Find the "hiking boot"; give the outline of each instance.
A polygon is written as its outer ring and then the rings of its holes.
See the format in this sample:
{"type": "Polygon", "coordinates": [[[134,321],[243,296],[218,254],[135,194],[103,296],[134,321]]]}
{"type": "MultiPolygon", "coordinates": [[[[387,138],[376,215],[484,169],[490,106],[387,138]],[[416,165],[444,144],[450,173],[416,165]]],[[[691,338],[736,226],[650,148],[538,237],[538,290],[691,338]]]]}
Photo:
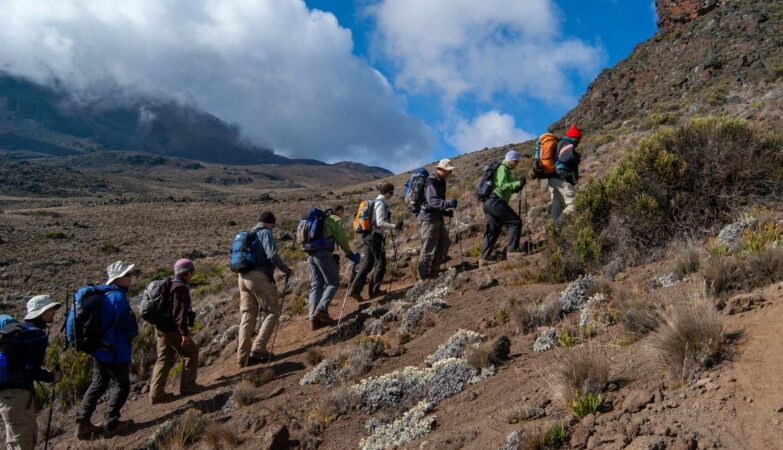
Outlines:
{"type": "Polygon", "coordinates": [[[96,426],[89,421],[85,422],[77,422],[77,427],[75,433],[75,435],[78,440],[87,440],[96,438],[100,436],[102,432],[101,428],[96,426]]]}
{"type": "Polygon", "coordinates": [[[196,383],[184,387],[180,387],[180,395],[183,396],[196,394],[201,392],[205,390],[205,387],[196,383]]]}
{"type": "Polygon", "coordinates": [[[329,317],[328,312],[320,309],[318,309],[314,315],[313,319],[316,320],[325,325],[331,326],[336,325],[337,322],[329,317]]]}
{"type": "Polygon", "coordinates": [[[254,360],[258,360],[258,361],[263,363],[268,362],[271,360],[274,360],[274,356],[271,352],[267,351],[263,351],[259,352],[251,352],[250,357],[250,359],[254,360]]]}
{"type": "Polygon", "coordinates": [[[311,324],[311,330],[317,330],[327,326],[324,324],[320,321],[314,318],[310,320],[311,324]]]}
{"type": "Polygon", "coordinates": [[[380,289],[376,291],[369,294],[369,296],[371,299],[384,296],[389,293],[387,291],[380,289]]]}
{"type": "Polygon", "coordinates": [[[479,259],[479,268],[484,267],[495,264],[499,261],[487,259],[479,259]]]}
{"type": "Polygon", "coordinates": [[[349,295],[349,297],[357,301],[357,302],[361,302],[365,301],[365,300],[361,295],[360,293],[356,292],[351,292],[349,295]]]}
{"type": "Polygon", "coordinates": [[[169,393],[165,392],[155,397],[151,397],[149,402],[153,405],[157,404],[168,403],[174,400],[174,396],[169,393]]]}
{"type": "Polygon", "coordinates": [[[118,435],[127,432],[131,428],[134,423],[132,420],[122,421],[123,420],[119,420],[112,422],[110,422],[104,426],[104,438],[111,438],[118,435]]]}

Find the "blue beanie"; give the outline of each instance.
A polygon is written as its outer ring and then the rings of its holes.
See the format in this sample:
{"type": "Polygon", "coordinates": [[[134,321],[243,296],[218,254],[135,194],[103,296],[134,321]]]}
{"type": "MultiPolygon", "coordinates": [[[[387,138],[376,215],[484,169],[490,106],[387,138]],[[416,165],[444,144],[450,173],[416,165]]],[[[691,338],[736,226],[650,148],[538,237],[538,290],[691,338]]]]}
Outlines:
{"type": "Polygon", "coordinates": [[[505,157],[505,161],[519,161],[521,157],[520,153],[516,151],[512,150],[511,150],[506,153],[505,157]]]}

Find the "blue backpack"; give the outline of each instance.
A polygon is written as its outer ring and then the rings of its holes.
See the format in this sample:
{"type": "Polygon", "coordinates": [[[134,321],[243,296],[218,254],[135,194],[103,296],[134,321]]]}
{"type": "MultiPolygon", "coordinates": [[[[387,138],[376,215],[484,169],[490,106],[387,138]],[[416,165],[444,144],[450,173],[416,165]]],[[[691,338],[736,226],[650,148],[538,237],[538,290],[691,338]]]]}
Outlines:
{"type": "Polygon", "coordinates": [[[488,165],[484,166],[481,178],[477,181],[475,190],[476,196],[479,201],[484,202],[490,197],[494,189],[494,185],[493,178],[495,173],[500,166],[500,162],[493,162],[488,165]]]}
{"type": "Polygon", "coordinates": [[[101,322],[101,311],[105,293],[113,289],[109,286],[101,286],[87,285],[75,291],[73,306],[68,310],[66,318],[66,337],[68,345],[72,345],[78,351],[92,355],[102,344],[102,336],[104,331],[101,322]]]}
{"type": "Polygon", "coordinates": [[[413,171],[404,188],[403,197],[405,203],[411,213],[418,214],[425,199],[425,185],[429,172],[424,168],[418,168],[413,171]]]}
{"type": "Polygon", "coordinates": [[[7,387],[25,387],[25,371],[31,368],[32,364],[28,364],[28,360],[38,358],[42,360],[46,350],[48,339],[45,333],[41,330],[21,323],[11,316],[3,314],[0,318],[0,388],[7,387]]]}
{"type": "Polygon", "coordinates": [[[259,240],[258,239],[258,229],[255,228],[249,231],[242,231],[235,236],[232,241],[230,255],[230,271],[238,273],[244,273],[268,263],[268,260],[259,240]]]}
{"type": "Polygon", "coordinates": [[[310,253],[321,251],[333,252],[335,248],[334,241],[324,237],[324,223],[332,213],[332,210],[323,211],[314,207],[307,210],[301,217],[297,228],[296,239],[302,246],[303,251],[310,253]]]}

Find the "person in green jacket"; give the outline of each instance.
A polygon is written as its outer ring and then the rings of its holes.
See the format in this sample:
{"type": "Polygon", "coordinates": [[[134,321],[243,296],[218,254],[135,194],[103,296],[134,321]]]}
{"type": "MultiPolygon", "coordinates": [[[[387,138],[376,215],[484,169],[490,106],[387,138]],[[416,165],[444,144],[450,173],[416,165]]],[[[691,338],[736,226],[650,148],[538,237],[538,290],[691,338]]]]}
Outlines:
{"type": "Polygon", "coordinates": [[[524,188],[525,182],[524,176],[517,180],[513,179],[512,171],[516,168],[521,155],[512,149],[505,156],[504,160],[498,167],[493,176],[493,192],[483,204],[483,208],[487,221],[480,257],[480,266],[491,262],[493,248],[504,226],[508,227],[508,243],[506,247],[507,252],[516,253],[520,252],[521,222],[519,215],[512,209],[508,203],[512,194],[520,191],[524,188]]]}
{"type": "MultiPolygon", "coordinates": [[[[310,279],[309,306],[309,318],[313,330],[329,325],[333,325],[335,321],[328,316],[328,306],[338,290],[340,281],[338,260],[332,252],[325,250],[321,250],[308,254],[307,260],[310,279]]],[[[331,241],[345,253],[346,258],[357,264],[360,259],[359,255],[351,251],[345,232],[342,220],[344,209],[340,204],[332,209],[333,214],[328,217],[324,222],[323,236],[331,241]]]]}

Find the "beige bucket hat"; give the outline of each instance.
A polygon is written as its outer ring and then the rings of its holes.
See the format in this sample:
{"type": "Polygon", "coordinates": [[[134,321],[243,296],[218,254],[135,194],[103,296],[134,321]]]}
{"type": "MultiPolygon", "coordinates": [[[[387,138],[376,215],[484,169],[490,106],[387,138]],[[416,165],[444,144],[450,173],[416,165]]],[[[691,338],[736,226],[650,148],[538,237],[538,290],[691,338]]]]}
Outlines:
{"type": "Polygon", "coordinates": [[[129,273],[134,269],[135,265],[131,263],[120,261],[116,261],[107,267],[106,272],[107,270],[108,279],[106,284],[110,284],[117,279],[127,275],[129,273]]]}
{"type": "Polygon", "coordinates": [[[49,295],[38,295],[31,298],[27,303],[27,313],[24,319],[27,320],[32,320],[37,318],[46,311],[53,308],[61,308],[61,303],[53,301],[49,295]]]}
{"type": "Polygon", "coordinates": [[[451,159],[441,159],[435,168],[451,172],[452,171],[456,168],[452,163],[451,159]]]}

